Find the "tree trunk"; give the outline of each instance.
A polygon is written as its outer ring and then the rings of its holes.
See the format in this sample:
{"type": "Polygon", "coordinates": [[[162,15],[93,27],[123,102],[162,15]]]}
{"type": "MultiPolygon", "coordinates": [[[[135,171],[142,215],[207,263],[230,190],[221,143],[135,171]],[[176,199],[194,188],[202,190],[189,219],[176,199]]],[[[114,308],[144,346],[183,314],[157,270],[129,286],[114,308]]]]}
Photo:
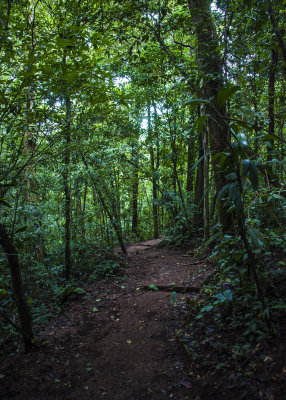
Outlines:
{"type": "MultiPolygon", "coordinates": [[[[203,226],[203,210],[201,206],[199,206],[204,192],[204,163],[201,161],[198,165],[197,170],[195,186],[194,200],[194,204],[196,207],[193,217],[193,226],[195,229],[202,228],[203,226]]],[[[198,159],[200,159],[204,154],[203,143],[202,139],[202,135],[201,132],[198,136],[199,151],[198,155],[198,159]]]]}
{"type": "Polygon", "coordinates": [[[63,174],[64,188],[65,210],[65,276],[68,281],[70,279],[71,271],[71,248],[70,250],[71,242],[71,197],[69,180],[70,178],[70,168],[71,156],[70,152],[71,132],[71,101],[69,95],[65,86],[65,78],[67,66],[66,65],[66,51],[64,51],[63,60],[63,77],[65,108],[66,114],[65,118],[64,137],[65,142],[64,159],[64,170],[63,174]]]}
{"type": "Polygon", "coordinates": [[[208,194],[209,188],[209,156],[207,156],[208,151],[208,147],[209,135],[208,124],[204,129],[203,133],[203,137],[204,161],[204,206],[203,210],[204,220],[204,242],[208,241],[210,234],[209,208],[209,192],[208,194]]]}
{"type": "MultiPolygon", "coordinates": [[[[226,107],[222,106],[217,110],[216,100],[219,89],[224,86],[223,77],[223,60],[219,52],[219,45],[215,26],[212,19],[209,0],[188,0],[188,4],[192,21],[196,29],[198,44],[197,59],[200,67],[205,76],[209,80],[205,83],[204,92],[205,98],[213,102],[212,106],[206,106],[206,114],[210,115],[209,122],[209,129],[211,133],[210,138],[210,149],[214,154],[224,152],[229,149],[230,143],[229,130],[226,121],[226,107]]],[[[232,219],[227,212],[227,207],[224,200],[217,201],[219,218],[222,228],[224,232],[228,231],[234,225],[232,219]]],[[[227,183],[224,172],[217,165],[217,160],[212,165],[217,193],[227,183]]]]}
{"type": "Polygon", "coordinates": [[[139,182],[139,178],[138,173],[139,169],[138,158],[138,153],[137,149],[133,147],[132,150],[132,156],[134,164],[133,174],[132,191],[132,233],[138,236],[138,200],[139,182]]]}
{"type": "Polygon", "coordinates": [[[157,185],[156,172],[155,164],[154,151],[152,141],[152,137],[151,116],[151,111],[150,102],[148,105],[148,134],[150,142],[149,153],[150,151],[150,159],[152,175],[152,185],[153,203],[152,208],[153,206],[153,221],[154,237],[155,239],[159,237],[158,211],[157,185]]]}
{"type": "Polygon", "coordinates": [[[71,240],[71,196],[69,184],[69,179],[70,157],[70,143],[71,139],[70,134],[71,105],[71,103],[69,96],[66,96],[65,100],[66,110],[66,115],[65,138],[65,143],[66,147],[65,149],[64,168],[65,168],[63,177],[64,181],[64,186],[65,208],[65,276],[67,280],[70,278],[71,270],[71,252],[70,248],[71,240]]]}
{"type": "Polygon", "coordinates": [[[32,348],[34,340],[34,336],[32,326],[32,321],[30,311],[26,300],[24,291],[18,254],[16,246],[10,238],[2,224],[0,224],[0,243],[3,249],[6,254],[10,270],[14,294],[19,316],[24,343],[26,352],[32,348]]]}
{"type": "MultiPolygon", "coordinates": [[[[275,115],[274,110],[275,112],[275,79],[277,67],[278,59],[278,54],[276,50],[272,49],[271,54],[271,64],[269,69],[268,80],[268,131],[269,135],[275,135],[275,115]]],[[[268,166],[269,176],[269,181],[272,186],[276,187],[280,186],[277,178],[274,174],[272,165],[271,164],[268,166]]],[[[268,148],[267,157],[267,161],[271,162],[273,158],[274,144],[274,140],[269,138],[268,143],[269,143],[268,148]]]]}
{"type": "Polygon", "coordinates": [[[88,187],[86,182],[84,186],[83,204],[81,208],[81,218],[80,227],[82,235],[83,240],[85,240],[86,234],[85,218],[86,204],[87,195],[87,191],[88,187]]]}
{"type": "Polygon", "coordinates": [[[192,137],[190,137],[188,141],[187,154],[187,172],[186,189],[188,198],[188,202],[191,203],[191,196],[193,189],[193,170],[192,168],[194,164],[194,142],[192,137]]]}

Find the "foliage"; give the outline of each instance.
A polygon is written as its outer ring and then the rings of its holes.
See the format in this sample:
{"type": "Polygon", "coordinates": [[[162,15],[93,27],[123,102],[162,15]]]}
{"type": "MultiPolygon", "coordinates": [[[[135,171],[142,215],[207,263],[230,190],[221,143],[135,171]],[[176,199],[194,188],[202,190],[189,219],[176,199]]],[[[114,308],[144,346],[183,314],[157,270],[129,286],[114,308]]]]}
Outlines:
{"type": "Polygon", "coordinates": [[[96,265],[94,272],[90,275],[89,280],[91,281],[95,279],[110,278],[115,275],[119,275],[120,271],[121,271],[121,267],[120,263],[113,260],[105,260],[100,263],[101,264],[96,265]]]}
{"type": "MultiPolygon", "coordinates": [[[[121,274],[121,262],[113,259],[112,252],[117,245],[126,254],[125,242],[166,235],[165,244],[177,246],[204,239],[203,249],[216,242],[215,254],[221,288],[212,295],[205,311],[221,306],[245,304],[256,312],[247,311],[247,335],[264,329],[261,324],[270,322],[274,310],[283,310],[283,304],[268,296],[267,287],[273,259],[282,262],[285,254],[285,91],[283,54],[285,13],[280,2],[273,2],[273,11],[277,26],[275,30],[265,3],[235,0],[211,2],[204,1],[122,2],[92,0],[88,2],[58,1],[48,3],[41,0],[36,3],[1,1],[0,54],[1,59],[0,92],[0,154],[0,219],[19,256],[27,299],[36,323],[42,323],[54,314],[48,303],[52,298],[56,307],[70,295],[80,294],[81,284],[89,274],[89,281],[121,274]],[[195,4],[206,18],[200,21],[195,4]],[[227,280],[230,288],[222,287],[227,280]]],[[[0,253],[0,281],[1,313],[5,312],[6,321],[0,333],[4,337],[18,325],[11,281],[7,267],[6,253],[0,253]]]]}

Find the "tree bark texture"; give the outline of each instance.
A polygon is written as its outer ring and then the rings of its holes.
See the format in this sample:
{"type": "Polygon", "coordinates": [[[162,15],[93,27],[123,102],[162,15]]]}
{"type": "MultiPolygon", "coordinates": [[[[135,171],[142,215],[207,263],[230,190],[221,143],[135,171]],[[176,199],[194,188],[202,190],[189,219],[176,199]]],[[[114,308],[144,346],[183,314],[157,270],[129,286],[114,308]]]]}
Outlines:
{"type": "Polygon", "coordinates": [[[208,151],[209,132],[208,127],[208,123],[207,125],[204,129],[203,133],[203,137],[204,161],[204,206],[203,210],[204,220],[204,238],[205,242],[209,240],[210,232],[209,208],[209,192],[208,194],[209,188],[209,156],[207,155],[208,151]]]}
{"type": "Polygon", "coordinates": [[[139,171],[138,158],[138,153],[137,151],[134,147],[132,150],[132,156],[134,164],[133,174],[132,191],[132,233],[138,236],[138,200],[139,182],[138,169],[139,171]]]}
{"type": "Polygon", "coordinates": [[[153,223],[154,237],[155,239],[159,237],[159,232],[158,211],[158,206],[157,187],[156,170],[155,165],[154,148],[153,150],[152,137],[151,116],[151,107],[149,102],[148,107],[148,134],[150,142],[149,153],[150,151],[150,159],[152,175],[152,183],[153,205],[153,223]]]}
{"type": "Polygon", "coordinates": [[[71,197],[69,181],[70,157],[70,153],[71,131],[70,133],[71,125],[71,103],[70,99],[68,95],[66,95],[65,100],[66,111],[65,142],[64,169],[64,174],[63,178],[64,182],[65,211],[65,276],[67,280],[70,278],[71,272],[71,247],[70,249],[71,241],[71,197]]]}
{"type": "Polygon", "coordinates": [[[191,202],[190,195],[193,190],[193,172],[192,168],[194,164],[194,147],[193,138],[191,137],[190,136],[187,151],[187,172],[186,189],[188,196],[188,200],[189,204],[191,202]]]}
{"type": "MultiPolygon", "coordinates": [[[[196,207],[193,217],[193,227],[196,228],[202,228],[203,226],[203,210],[201,206],[199,208],[199,205],[203,196],[204,190],[204,163],[201,161],[198,165],[197,169],[195,187],[194,200],[194,204],[196,207]]],[[[198,136],[199,151],[198,155],[198,159],[200,159],[204,154],[202,135],[201,132],[198,136]]]]}
{"type": "MultiPolygon", "coordinates": [[[[268,75],[268,131],[269,135],[275,135],[275,81],[278,59],[278,54],[276,50],[272,48],[271,55],[271,62],[268,75]]],[[[276,187],[280,186],[277,178],[274,174],[273,170],[272,165],[268,165],[269,177],[269,181],[272,186],[276,187]]],[[[268,141],[269,143],[267,157],[267,161],[271,162],[273,158],[274,146],[274,140],[270,139],[268,141]]]]}
{"type": "Polygon", "coordinates": [[[14,295],[17,308],[19,316],[24,343],[26,351],[28,351],[32,348],[33,344],[34,336],[32,326],[32,321],[30,311],[26,299],[23,284],[20,265],[19,260],[17,249],[15,245],[9,236],[4,226],[0,223],[0,243],[7,257],[8,262],[11,276],[14,295]]]}
{"type": "Polygon", "coordinates": [[[64,165],[63,178],[64,188],[65,210],[65,275],[66,279],[69,280],[71,273],[71,203],[70,182],[69,184],[70,176],[71,151],[70,147],[71,139],[71,100],[69,95],[66,81],[67,67],[66,59],[67,55],[67,51],[65,49],[63,56],[62,64],[63,78],[62,82],[65,105],[65,120],[64,133],[64,165]]]}
{"type": "MultiPolygon", "coordinates": [[[[204,88],[204,95],[206,99],[212,101],[212,106],[206,106],[206,114],[209,114],[210,149],[214,154],[227,151],[230,145],[229,129],[226,120],[227,115],[225,106],[217,108],[216,100],[219,89],[224,86],[223,75],[223,59],[218,50],[219,45],[215,26],[213,22],[210,7],[211,1],[207,0],[188,0],[188,4],[192,21],[196,30],[198,44],[197,55],[198,63],[205,76],[206,80],[204,88]]],[[[218,206],[219,219],[224,232],[228,231],[232,226],[232,218],[228,215],[225,201],[222,200],[217,202],[218,206]]],[[[212,164],[216,188],[218,193],[227,182],[224,173],[220,169],[215,160],[212,164]]]]}

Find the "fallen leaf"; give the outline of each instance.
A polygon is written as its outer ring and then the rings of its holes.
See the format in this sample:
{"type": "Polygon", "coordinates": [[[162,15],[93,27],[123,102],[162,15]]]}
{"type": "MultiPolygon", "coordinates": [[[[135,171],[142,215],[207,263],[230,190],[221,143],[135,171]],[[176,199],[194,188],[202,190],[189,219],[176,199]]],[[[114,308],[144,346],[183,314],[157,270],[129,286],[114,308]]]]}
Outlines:
{"type": "Polygon", "coordinates": [[[191,382],[186,380],[183,380],[178,383],[188,389],[190,389],[192,386],[191,382]]]}

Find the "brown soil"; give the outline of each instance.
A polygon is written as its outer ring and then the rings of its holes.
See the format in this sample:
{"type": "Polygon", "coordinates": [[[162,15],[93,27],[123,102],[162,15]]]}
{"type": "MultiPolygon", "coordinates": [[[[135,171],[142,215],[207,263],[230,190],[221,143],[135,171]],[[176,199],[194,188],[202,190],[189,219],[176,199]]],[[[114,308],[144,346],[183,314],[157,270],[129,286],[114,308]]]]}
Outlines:
{"type": "Polygon", "coordinates": [[[2,399],[51,399],[55,400],[80,399],[132,400],[143,399],[189,399],[191,385],[183,352],[180,344],[175,338],[186,297],[196,296],[195,294],[177,293],[175,305],[170,302],[172,294],[165,291],[147,291],[142,288],[151,284],[164,285],[174,283],[178,286],[196,286],[204,275],[198,263],[192,264],[196,260],[180,251],[173,251],[154,247],[160,240],[141,242],[129,247],[126,262],[125,280],[117,281],[102,281],[88,287],[88,296],[82,297],[65,304],[59,318],[50,323],[40,337],[44,342],[39,349],[27,355],[20,354],[5,361],[0,370],[4,377],[0,381],[2,399]]]}
{"type": "Polygon", "coordinates": [[[5,360],[0,367],[0,399],[59,400],[101,400],[137,400],[141,399],[160,400],[172,399],[179,400],[222,400],[235,399],[286,400],[286,383],[285,344],[286,322],[281,320],[278,336],[245,347],[242,339],[244,327],[232,329],[227,322],[227,312],[225,316],[222,309],[209,314],[202,320],[196,320],[198,309],[197,305],[202,295],[193,291],[186,292],[184,288],[200,287],[213,270],[209,263],[195,259],[191,253],[181,250],[170,250],[158,247],[159,240],[143,242],[129,246],[124,276],[119,279],[100,281],[86,288],[88,295],[71,300],[65,304],[59,317],[51,322],[40,334],[42,345],[30,354],[19,354],[5,360]],[[183,289],[176,294],[176,299],[166,290],[172,284],[183,289]],[[223,319],[214,323],[214,316],[219,311],[223,319]],[[152,283],[163,290],[147,290],[152,283]]]}

